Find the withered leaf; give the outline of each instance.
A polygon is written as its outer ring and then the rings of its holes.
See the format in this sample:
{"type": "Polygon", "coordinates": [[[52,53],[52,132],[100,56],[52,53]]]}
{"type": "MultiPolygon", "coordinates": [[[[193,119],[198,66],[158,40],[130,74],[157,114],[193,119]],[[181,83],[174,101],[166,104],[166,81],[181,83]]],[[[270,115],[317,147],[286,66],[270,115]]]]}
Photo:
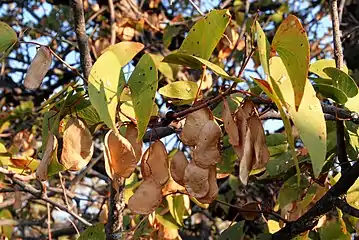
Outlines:
{"type": "Polygon", "coordinates": [[[199,134],[202,128],[208,121],[213,119],[213,116],[209,108],[202,108],[198,110],[189,114],[188,115],[182,131],[180,135],[180,138],[183,143],[187,145],[192,146],[196,145],[198,141],[199,134]]]}
{"type": "Polygon", "coordinates": [[[48,167],[51,161],[54,154],[56,155],[57,154],[56,152],[58,144],[57,138],[53,134],[49,133],[45,150],[43,157],[36,171],[36,176],[38,180],[43,181],[47,180],[48,171],[48,167]]]}
{"type": "Polygon", "coordinates": [[[244,153],[243,157],[240,161],[239,172],[239,177],[242,183],[245,185],[247,184],[249,174],[252,169],[253,164],[255,160],[255,156],[251,134],[251,130],[249,127],[247,130],[245,142],[244,147],[244,153]]]}
{"type": "Polygon", "coordinates": [[[183,181],[185,170],[189,162],[188,161],[185,155],[182,151],[177,151],[172,158],[170,165],[170,169],[171,175],[174,181],[183,186],[184,186],[184,181],[183,181]]]}
{"type": "Polygon", "coordinates": [[[133,123],[130,123],[127,127],[125,136],[126,138],[131,144],[135,152],[136,158],[139,161],[141,157],[142,153],[142,147],[143,143],[142,141],[138,142],[137,143],[137,139],[138,131],[136,127],[133,123]]]}
{"type": "Polygon", "coordinates": [[[209,186],[209,190],[207,194],[202,198],[198,198],[197,200],[202,203],[205,204],[209,204],[215,200],[218,194],[218,188],[216,176],[216,166],[211,166],[209,169],[209,174],[208,178],[209,186]]]}
{"type": "Polygon", "coordinates": [[[120,134],[116,135],[111,129],[105,136],[104,143],[104,148],[105,168],[108,175],[112,180],[116,177],[123,177],[128,178],[132,174],[136,167],[137,162],[134,150],[130,142],[120,134]]]}
{"type": "Polygon", "coordinates": [[[241,106],[245,119],[247,119],[252,115],[255,110],[255,107],[252,101],[248,99],[246,99],[242,105],[242,108],[241,106]]]}
{"type": "Polygon", "coordinates": [[[158,185],[163,186],[168,181],[169,177],[169,166],[167,152],[165,147],[163,143],[159,140],[157,140],[146,150],[142,157],[141,164],[141,169],[144,179],[148,179],[151,176],[158,185]]]}
{"type": "Polygon", "coordinates": [[[243,156],[245,140],[246,139],[247,125],[246,115],[240,106],[239,106],[236,111],[235,114],[235,119],[239,135],[239,141],[238,145],[234,146],[233,147],[239,159],[241,159],[243,156]]]}
{"type": "Polygon", "coordinates": [[[225,129],[228,135],[230,144],[233,146],[238,146],[240,142],[240,138],[238,129],[235,121],[232,115],[230,110],[229,105],[226,99],[224,99],[223,102],[223,108],[222,115],[224,126],[225,129]]]}
{"type": "Polygon", "coordinates": [[[155,182],[153,178],[149,178],[145,180],[144,180],[136,190],[133,196],[129,199],[128,206],[130,210],[138,214],[149,214],[153,212],[161,203],[162,202],[162,198],[161,187],[155,182]]]}
{"type": "Polygon", "coordinates": [[[93,141],[92,140],[92,136],[90,132],[83,121],[77,118],[70,118],[67,123],[65,129],[63,136],[63,147],[61,157],[61,163],[66,169],[75,171],[80,170],[88,164],[92,157],[94,149],[93,141]]]}
{"type": "Polygon", "coordinates": [[[197,198],[202,198],[206,196],[209,191],[209,184],[208,180],[209,174],[209,169],[205,169],[198,166],[196,164],[193,160],[187,166],[185,170],[184,180],[185,186],[186,189],[190,196],[197,198]]]}
{"type": "Polygon", "coordinates": [[[28,69],[25,77],[24,84],[25,88],[33,90],[39,88],[51,65],[52,59],[52,55],[49,49],[45,46],[41,46],[38,50],[28,69]]]}

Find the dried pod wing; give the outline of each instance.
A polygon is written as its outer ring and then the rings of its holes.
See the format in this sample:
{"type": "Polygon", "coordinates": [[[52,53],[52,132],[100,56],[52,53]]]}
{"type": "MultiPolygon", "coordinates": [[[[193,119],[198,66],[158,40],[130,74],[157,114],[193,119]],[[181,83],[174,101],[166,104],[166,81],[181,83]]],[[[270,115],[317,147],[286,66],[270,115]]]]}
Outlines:
{"type": "Polygon", "coordinates": [[[63,148],[61,156],[61,164],[67,169],[76,171],[81,169],[86,166],[91,159],[93,154],[94,148],[92,137],[91,133],[85,125],[84,122],[77,118],[70,118],[67,123],[65,129],[63,137],[63,148]]]}
{"type": "Polygon", "coordinates": [[[51,162],[52,159],[54,154],[56,154],[56,151],[58,144],[57,138],[53,134],[49,133],[47,141],[45,151],[43,155],[43,157],[36,171],[36,176],[38,180],[43,181],[47,180],[48,171],[48,167],[51,162]]]}
{"type": "Polygon", "coordinates": [[[168,181],[169,177],[169,168],[167,152],[163,143],[159,140],[158,140],[152,144],[146,151],[143,155],[142,158],[141,166],[142,174],[144,178],[145,179],[149,177],[149,175],[154,179],[156,183],[162,186],[168,181]]]}
{"type": "Polygon", "coordinates": [[[229,141],[232,146],[238,146],[239,144],[240,138],[238,129],[236,123],[233,118],[230,110],[229,105],[226,99],[224,99],[223,104],[222,118],[223,118],[224,127],[229,137],[229,141]]]}
{"type": "Polygon", "coordinates": [[[52,59],[52,55],[49,49],[45,46],[41,46],[37,52],[28,69],[25,77],[24,84],[25,88],[33,90],[39,88],[51,65],[52,59]]]}
{"type": "Polygon", "coordinates": [[[105,165],[106,171],[109,177],[113,179],[114,176],[118,176],[128,178],[133,172],[137,166],[137,162],[134,150],[130,142],[125,138],[119,134],[117,135],[111,130],[105,135],[104,144],[104,151],[105,165]]]}
{"type": "Polygon", "coordinates": [[[142,153],[142,140],[141,142],[137,142],[137,139],[138,131],[136,127],[133,123],[132,123],[128,125],[126,130],[126,134],[125,136],[126,138],[131,144],[132,145],[135,152],[136,158],[138,160],[140,160],[142,153]]]}
{"type": "Polygon", "coordinates": [[[216,176],[216,168],[215,166],[211,166],[209,169],[209,174],[208,178],[209,186],[209,190],[206,196],[202,198],[198,198],[197,200],[202,203],[205,204],[209,204],[215,200],[218,194],[218,188],[216,176]]]}
{"type": "Polygon", "coordinates": [[[255,158],[255,160],[253,164],[253,169],[257,169],[261,168],[265,166],[269,160],[269,153],[268,148],[266,144],[266,140],[264,130],[261,121],[258,117],[257,115],[254,115],[248,119],[248,125],[251,130],[251,135],[254,146],[255,158]]]}
{"type": "Polygon", "coordinates": [[[204,169],[198,166],[193,162],[195,161],[191,161],[187,166],[185,170],[184,180],[185,186],[186,189],[190,196],[197,198],[202,198],[206,196],[209,191],[209,184],[208,179],[209,173],[209,169],[204,169]]]}
{"type": "Polygon", "coordinates": [[[138,214],[149,214],[153,212],[161,203],[162,202],[162,198],[161,187],[151,178],[144,180],[136,190],[133,196],[129,199],[128,206],[130,210],[138,214]]]}
{"type": "Polygon", "coordinates": [[[253,164],[255,156],[252,138],[251,135],[251,130],[249,127],[247,130],[245,143],[244,146],[244,153],[243,157],[240,161],[239,172],[239,177],[241,181],[244,185],[247,185],[248,179],[249,174],[252,169],[253,164]]]}
{"type": "Polygon", "coordinates": [[[202,108],[200,109],[187,115],[186,121],[180,136],[181,141],[185,144],[191,146],[193,146],[197,144],[199,134],[202,128],[209,120],[213,119],[213,116],[209,108],[202,108]]]}
{"type": "Polygon", "coordinates": [[[246,99],[242,105],[242,108],[241,106],[244,115],[247,120],[251,115],[252,115],[255,110],[255,107],[252,101],[248,99],[246,99]]]}
{"type": "Polygon", "coordinates": [[[184,179],[185,170],[188,164],[188,161],[185,155],[182,151],[177,151],[172,158],[170,165],[170,172],[172,177],[174,181],[183,186],[184,186],[184,184],[183,177],[184,179]]]}

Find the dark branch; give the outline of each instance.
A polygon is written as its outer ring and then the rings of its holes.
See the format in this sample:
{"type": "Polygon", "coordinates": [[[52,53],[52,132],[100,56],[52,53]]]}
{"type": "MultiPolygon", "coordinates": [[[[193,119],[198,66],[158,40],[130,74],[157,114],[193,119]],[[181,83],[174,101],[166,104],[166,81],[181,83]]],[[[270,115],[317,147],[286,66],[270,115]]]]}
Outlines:
{"type": "Polygon", "coordinates": [[[106,239],[109,240],[118,240],[122,239],[123,227],[123,211],[125,207],[124,196],[123,192],[124,192],[125,183],[124,178],[120,178],[116,183],[117,184],[110,184],[110,197],[109,202],[108,221],[106,225],[106,239]],[[115,189],[115,185],[117,189],[115,189]]]}

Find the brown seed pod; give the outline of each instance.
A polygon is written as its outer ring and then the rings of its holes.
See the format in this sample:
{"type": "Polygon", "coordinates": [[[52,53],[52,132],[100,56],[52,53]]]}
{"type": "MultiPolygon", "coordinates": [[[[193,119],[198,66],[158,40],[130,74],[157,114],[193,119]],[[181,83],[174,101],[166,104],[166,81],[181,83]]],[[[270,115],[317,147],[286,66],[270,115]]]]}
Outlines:
{"type": "Polygon", "coordinates": [[[248,119],[253,113],[254,111],[255,113],[255,107],[252,101],[248,99],[246,99],[242,105],[242,107],[241,107],[243,111],[243,113],[245,117],[245,119],[248,119]]]}
{"type": "Polygon", "coordinates": [[[154,179],[157,184],[161,186],[165,185],[169,178],[169,166],[167,152],[163,143],[159,140],[155,141],[145,152],[142,157],[141,164],[141,168],[142,174],[144,179],[148,179],[150,176],[154,179]]]}
{"type": "Polygon", "coordinates": [[[209,190],[205,197],[196,199],[198,200],[198,201],[204,204],[209,204],[215,200],[218,194],[218,188],[216,176],[216,166],[211,166],[209,169],[209,175],[208,179],[209,185],[209,190]]]}
{"type": "Polygon", "coordinates": [[[255,156],[251,134],[251,130],[249,127],[247,130],[245,143],[244,146],[244,153],[243,157],[240,161],[239,172],[239,177],[241,181],[244,185],[247,185],[248,179],[249,174],[252,169],[253,164],[255,160],[255,156]]]}
{"type": "Polygon", "coordinates": [[[132,145],[135,152],[136,158],[139,161],[141,157],[142,153],[142,145],[143,145],[142,141],[138,142],[137,141],[138,130],[137,130],[136,126],[132,123],[130,123],[127,127],[125,137],[131,144],[132,145]]]}
{"type": "Polygon", "coordinates": [[[255,160],[252,168],[255,169],[263,168],[267,163],[269,160],[270,155],[266,143],[266,139],[263,127],[261,121],[258,117],[257,115],[252,115],[248,120],[248,125],[251,130],[251,135],[254,147],[255,156],[255,160]]]}
{"type": "Polygon", "coordinates": [[[104,150],[105,166],[106,172],[111,179],[119,177],[123,177],[127,178],[131,176],[137,165],[137,162],[134,150],[130,142],[120,134],[116,135],[111,129],[105,136],[104,143],[104,150]]]}
{"type": "Polygon", "coordinates": [[[196,165],[194,161],[191,161],[187,166],[185,170],[184,180],[185,186],[186,189],[190,196],[197,198],[202,198],[206,196],[209,191],[209,184],[208,179],[209,173],[209,169],[204,169],[196,165]]]}
{"type": "Polygon", "coordinates": [[[198,137],[200,132],[202,128],[208,121],[213,119],[213,116],[209,108],[202,108],[200,109],[187,115],[185,124],[182,131],[180,135],[180,138],[183,143],[187,145],[192,146],[196,145],[198,141],[198,137]]]}
{"type": "Polygon", "coordinates": [[[177,151],[172,158],[171,162],[170,163],[170,169],[171,175],[174,181],[183,186],[184,186],[184,181],[183,181],[185,170],[189,162],[188,161],[185,155],[182,151],[177,151]]]}
{"type": "Polygon", "coordinates": [[[230,144],[233,146],[238,146],[240,142],[240,138],[238,128],[234,119],[232,115],[230,110],[229,105],[226,99],[224,99],[223,104],[222,118],[223,118],[224,127],[228,135],[230,144]]]}
{"type": "Polygon", "coordinates": [[[239,141],[238,145],[234,146],[233,146],[236,153],[239,159],[240,159],[243,157],[244,151],[244,145],[246,137],[247,128],[247,124],[246,115],[242,109],[241,107],[238,107],[235,114],[235,119],[239,135],[239,141]]]}
{"type": "Polygon", "coordinates": [[[212,165],[214,165],[219,162],[221,158],[220,153],[218,147],[218,142],[221,136],[221,130],[219,126],[213,121],[208,121],[204,126],[201,131],[199,137],[196,147],[193,152],[193,159],[197,165],[203,168],[207,168],[212,165]]]}
{"type": "Polygon", "coordinates": [[[134,194],[129,200],[128,205],[129,209],[134,212],[138,214],[149,214],[153,212],[161,203],[162,202],[162,198],[161,187],[155,182],[153,178],[149,178],[149,179],[144,180],[136,190],[134,194]]]}
{"type": "Polygon", "coordinates": [[[38,180],[43,181],[47,180],[48,176],[48,167],[51,162],[51,161],[54,156],[56,157],[57,152],[58,142],[56,136],[50,133],[49,133],[46,145],[45,152],[44,151],[43,157],[36,171],[36,176],[38,180]]]}
{"type": "Polygon", "coordinates": [[[33,90],[39,88],[51,65],[52,59],[52,55],[49,49],[45,46],[41,46],[38,50],[28,69],[25,77],[24,84],[25,88],[33,90]]]}
{"type": "Polygon", "coordinates": [[[92,157],[94,149],[93,141],[92,140],[92,136],[90,132],[83,121],[77,118],[70,118],[67,123],[65,129],[63,136],[63,147],[61,157],[61,163],[66,169],[76,171],[80,170],[88,164],[92,157]]]}

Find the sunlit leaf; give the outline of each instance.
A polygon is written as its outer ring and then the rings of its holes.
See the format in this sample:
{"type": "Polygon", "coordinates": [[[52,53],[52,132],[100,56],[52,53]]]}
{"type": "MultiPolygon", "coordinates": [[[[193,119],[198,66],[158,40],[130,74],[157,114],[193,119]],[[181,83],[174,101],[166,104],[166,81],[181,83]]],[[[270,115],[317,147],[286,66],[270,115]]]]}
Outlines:
{"type": "Polygon", "coordinates": [[[346,94],[341,90],[338,88],[334,86],[323,84],[316,84],[312,86],[314,88],[316,92],[320,93],[323,97],[332,99],[333,100],[338,103],[343,104],[345,104],[346,103],[348,99],[346,94]]]}
{"type": "Polygon", "coordinates": [[[278,222],[274,220],[271,220],[271,219],[267,221],[267,224],[269,232],[273,234],[274,233],[280,230],[280,226],[278,222]]]}
{"type": "Polygon", "coordinates": [[[221,38],[231,18],[231,16],[228,10],[224,9],[225,10],[213,10],[204,17],[195,23],[195,24],[190,30],[187,36],[183,42],[179,49],[179,53],[181,53],[198,57],[208,60],[210,57],[214,49],[217,45],[221,38]]]}
{"type": "Polygon", "coordinates": [[[198,86],[196,82],[190,81],[177,81],[168,84],[161,88],[160,88],[158,92],[162,95],[166,97],[179,99],[188,100],[195,99],[198,88],[198,86]]]}
{"type": "Polygon", "coordinates": [[[150,119],[151,114],[155,96],[157,89],[158,84],[157,75],[157,70],[154,62],[152,58],[149,54],[144,54],[141,58],[137,64],[128,82],[131,92],[132,100],[137,122],[138,132],[138,140],[142,139],[145,132],[150,119]]]}
{"type": "Polygon", "coordinates": [[[276,51],[282,59],[289,76],[290,82],[293,87],[294,104],[295,110],[298,110],[304,94],[306,85],[309,65],[310,51],[308,39],[305,30],[301,24],[298,18],[293,15],[289,15],[281,24],[277,30],[271,45],[272,51],[276,51]]]}
{"type": "Polygon", "coordinates": [[[186,195],[167,195],[166,198],[170,212],[175,221],[181,226],[183,226],[183,219],[186,212],[187,211],[185,206],[184,197],[186,195]]]}
{"type": "Polygon", "coordinates": [[[7,24],[4,22],[0,21],[0,60],[7,56],[10,52],[11,50],[17,42],[17,35],[15,31],[7,24]]]}
{"type": "Polygon", "coordinates": [[[89,80],[88,89],[90,100],[92,104],[105,124],[112,129],[117,132],[115,125],[116,110],[118,97],[122,93],[123,83],[123,78],[121,72],[122,67],[126,65],[135,55],[143,49],[143,44],[135,42],[121,42],[106,49],[104,53],[99,57],[93,66],[90,73],[89,80]]]}
{"type": "Polygon", "coordinates": [[[1,141],[0,143],[0,166],[7,166],[10,162],[9,163],[10,157],[10,155],[7,150],[5,146],[1,141]]]}
{"type": "Polygon", "coordinates": [[[294,99],[292,98],[293,94],[293,90],[284,64],[279,57],[273,57],[270,61],[270,69],[271,75],[274,81],[278,86],[286,104],[285,105],[297,129],[304,144],[307,148],[313,165],[313,169],[315,176],[318,176],[324,164],[326,155],[326,127],[324,115],[322,111],[321,105],[310,82],[306,80],[306,82],[302,102],[300,108],[296,112],[294,99]]]}
{"type": "Polygon", "coordinates": [[[333,81],[333,85],[335,86],[346,94],[349,98],[355,97],[358,93],[358,87],[353,78],[351,78],[348,74],[343,71],[333,67],[328,67],[323,70],[333,81]]]}
{"type": "MultiPolygon", "coordinates": [[[[326,68],[331,67],[336,67],[336,64],[334,59],[322,59],[317,61],[316,61],[310,65],[309,70],[311,72],[315,74],[321,78],[327,79],[330,78],[323,70],[326,68]]],[[[348,68],[344,65],[343,71],[348,74],[348,68]]]]}
{"type": "Polygon", "coordinates": [[[159,207],[156,211],[156,218],[160,224],[161,223],[165,228],[174,229],[179,229],[180,227],[170,213],[167,213],[163,215],[160,215],[160,210],[164,210],[160,208],[159,207]]]}
{"type": "Polygon", "coordinates": [[[174,74],[175,76],[174,70],[170,64],[166,62],[163,62],[164,57],[160,55],[151,54],[151,56],[154,61],[157,68],[160,72],[160,73],[164,75],[168,80],[173,81],[175,77],[174,74]]]}
{"type": "Polygon", "coordinates": [[[270,45],[267,38],[266,37],[264,32],[259,23],[256,20],[256,28],[255,26],[256,32],[255,31],[257,39],[258,51],[259,55],[261,64],[265,73],[269,76],[269,63],[270,49],[270,45]]]}
{"type": "Polygon", "coordinates": [[[81,233],[80,237],[77,238],[77,240],[105,240],[106,238],[104,224],[100,223],[99,223],[95,225],[87,228],[86,230],[81,233]]]}
{"type": "Polygon", "coordinates": [[[2,209],[0,212],[0,220],[9,220],[10,225],[0,225],[0,235],[3,235],[9,239],[12,239],[12,235],[14,228],[14,224],[15,226],[16,222],[14,223],[12,214],[11,213],[8,209],[2,209]]]}

